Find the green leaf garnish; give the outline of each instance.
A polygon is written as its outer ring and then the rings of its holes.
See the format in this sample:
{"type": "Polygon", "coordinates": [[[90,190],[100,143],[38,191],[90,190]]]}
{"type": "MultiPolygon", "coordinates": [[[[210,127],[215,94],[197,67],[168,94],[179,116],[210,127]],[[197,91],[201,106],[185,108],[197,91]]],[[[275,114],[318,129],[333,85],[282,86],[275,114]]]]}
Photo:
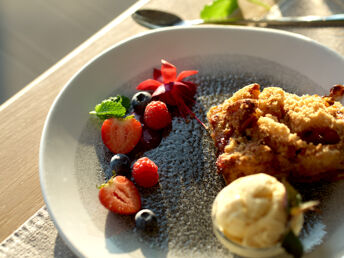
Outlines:
{"type": "Polygon", "coordinates": [[[126,116],[124,119],[123,117],[124,120],[131,119],[135,118],[135,115],[130,115],[126,116]]]}
{"type": "Polygon", "coordinates": [[[209,5],[204,6],[203,10],[202,10],[200,15],[203,20],[207,21],[217,19],[219,19],[228,18],[234,11],[238,9],[238,4],[237,0],[215,0],[209,5]]]}
{"type": "Polygon", "coordinates": [[[120,103],[108,100],[103,102],[102,103],[97,105],[94,112],[98,117],[102,119],[106,119],[112,117],[122,117],[124,116],[126,112],[126,108],[120,103]]]}
{"type": "Polygon", "coordinates": [[[300,193],[290,184],[283,178],[282,182],[286,190],[286,201],[287,203],[286,208],[289,221],[287,225],[289,229],[285,235],[282,241],[282,246],[286,252],[290,254],[296,258],[302,257],[303,253],[303,247],[302,243],[298,237],[293,231],[290,225],[290,221],[291,221],[293,217],[298,216],[308,210],[313,210],[320,203],[317,201],[310,201],[302,203],[302,198],[300,193]]]}
{"type": "Polygon", "coordinates": [[[296,236],[292,230],[289,230],[285,236],[282,242],[282,246],[285,250],[285,251],[291,255],[295,258],[297,258],[302,257],[303,253],[303,246],[301,242],[297,236],[296,236]]]}
{"type": "Polygon", "coordinates": [[[294,207],[298,207],[301,205],[302,199],[302,198],[299,192],[291,185],[285,180],[282,180],[282,182],[286,189],[287,199],[287,209],[289,215],[294,207]]]}
{"type": "Polygon", "coordinates": [[[124,96],[116,95],[118,96],[114,97],[114,100],[120,102],[123,106],[124,107],[128,110],[130,107],[130,103],[131,105],[130,99],[128,97],[124,96]]]}
{"type": "Polygon", "coordinates": [[[107,183],[104,183],[100,185],[96,185],[96,188],[99,189],[103,188],[106,184],[107,183]]]}
{"type": "Polygon", "coordinates": [[[95,110],[90,112],[90,114],[94,114],[98,116],[99,118],[103,120],[114,117],[119,118],[124,117],[127,111],[130,107],[130,101],[128,97],[118,95],[115,97],[110,97],[110,98],[103,101],[99,104],[95,106],[95,110]]]}

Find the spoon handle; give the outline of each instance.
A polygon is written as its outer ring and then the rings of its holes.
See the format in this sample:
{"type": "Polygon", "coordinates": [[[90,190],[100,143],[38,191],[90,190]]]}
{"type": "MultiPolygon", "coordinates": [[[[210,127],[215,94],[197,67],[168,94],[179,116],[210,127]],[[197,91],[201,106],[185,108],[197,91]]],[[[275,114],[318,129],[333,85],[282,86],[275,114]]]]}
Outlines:
{"type": "Polygon", "coordinates": [[[340,25],[344,25],[344,14],[336,14],[328,16],[311,16],[289,17],[284,17],[268,19],[241,19],[233,18],[217,20],[203,20],[198,24],[221,24],[244,25],[267,26],[295,26],[299,25],[306,26],[323,26],[340,25]]]}

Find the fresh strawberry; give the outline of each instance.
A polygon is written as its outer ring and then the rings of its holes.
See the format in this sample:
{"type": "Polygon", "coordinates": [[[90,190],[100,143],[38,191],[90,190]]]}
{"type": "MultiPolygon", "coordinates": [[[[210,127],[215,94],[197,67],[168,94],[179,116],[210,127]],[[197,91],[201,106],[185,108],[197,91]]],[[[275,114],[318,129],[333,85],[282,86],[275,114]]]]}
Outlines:
{"type": "Polygon", "coordinates": [[[135,162],[132,169],[132,175],[135,181],[139,186],[146,187],[151,187],[158,183],[158,179],[159,181],[158,169],[157,165],[152,161],[146,157],[142,157],[135,162]]]}
{"type": "Polygon", "coordinates": [[[134,118],[130,116],[125,118],[114,118],[106,119],[103,123],[101,130],[101,134],[103,142],[108,148],[111,152],[115,153],[119,153],[126,154],[130,152],[136,146],[139,141],[141,137],[142,132],[142,128],[141,123],[134,118]]]}
{"type": "Polygon", "coordinates": [[[111,178],[108,182],[102,185],[99,192],[99,199],[103,206],[113,212],[126,215],[133,214],[137,213],[141,208],[141,201],[138,190],[134,184],[128,179],[124,176],[117,176],[111,178]]]}
{"type": "Polygon", "coordinates": [[[144,122],[148,127],[152,129],[157,130],[167,127],[171,122],[171,116],[165,103],[160,101],[151,101],[146,107],[144,114],[144,122]]]}

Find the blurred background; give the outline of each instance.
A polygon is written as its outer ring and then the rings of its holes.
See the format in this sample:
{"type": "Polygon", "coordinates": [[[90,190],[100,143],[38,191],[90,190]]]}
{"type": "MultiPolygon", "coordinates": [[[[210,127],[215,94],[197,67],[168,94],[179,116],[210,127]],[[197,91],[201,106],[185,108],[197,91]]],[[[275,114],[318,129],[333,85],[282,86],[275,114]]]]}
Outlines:
{"type": "Polygon", "coordinates": [[[0,0],[0,105],[74,49],[80,44],[99,30],[121,13],[133,4],[138,0],[29,0],[0,0]]]}
{"type": "MultiPolygon", "coordinates": [[[[48,69],[99,30],[135,3],[143,0],[0,0],[0,105],[48,69]]],[[[299,0],[295,1],[285,0],[259,0],[271,6],[278,7],[270,9],[268,16],[326,15],[343,12],[344,8],[344,0],[299,0]]],[[[237,0],[244,18],[259,17],[266,15],[267,10],[255,4],[253,0],[237,0]]],[[[303,34],[307,36],[308,33],[321,43],[327,44],[334,34],[338,37],[344,37],[344,29],[336,28],[324,34],[322,29],[312,30],[306,29],[303,34]]],[[[336,50],[340,50],[344,48],[339,40],[336,50]]],[[[294,31],[291,27],[288,31],[294,31]]],[[[189,0],[189,5],[193,0],[189,0]]],[[[209,0],[204,2],[213,2],[209,0]]]]}

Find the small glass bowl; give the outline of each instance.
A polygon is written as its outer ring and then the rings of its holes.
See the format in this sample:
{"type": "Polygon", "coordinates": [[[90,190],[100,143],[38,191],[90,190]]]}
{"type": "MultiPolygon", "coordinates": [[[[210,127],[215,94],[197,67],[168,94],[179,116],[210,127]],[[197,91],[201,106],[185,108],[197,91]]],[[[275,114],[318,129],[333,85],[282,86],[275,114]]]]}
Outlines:
{"type": "MultiPolygon", "coordinates": [[[[282,247],[280,243],[274,246],[266,248],[262,248],[246,247],[234,242],[226,237],[222,231],[215,222],[215,218],[212,216],[213,225],[213,229],[214,233],[217,238],[229,251],[233,253],[244,257],[259,258],[276,256],[285,253],[285,251],[282,247]]],[[[303,214],[300,214],[292,219],[290,223],[293,230],[298,236],[302,228],[303,222],[303,214]]]]}

